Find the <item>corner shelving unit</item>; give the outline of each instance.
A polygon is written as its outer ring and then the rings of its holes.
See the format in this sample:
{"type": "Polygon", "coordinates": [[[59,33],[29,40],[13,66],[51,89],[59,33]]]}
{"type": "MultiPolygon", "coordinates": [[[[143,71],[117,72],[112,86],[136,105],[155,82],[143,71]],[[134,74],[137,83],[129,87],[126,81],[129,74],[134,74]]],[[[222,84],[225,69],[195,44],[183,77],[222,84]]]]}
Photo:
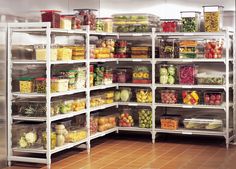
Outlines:
{"type": "Polygon", "coordinates": [[[8,160],[10,166],[12,161],[39,163],[51,164],[51,155],[58,152],[86,143],[87,151],[90,152],[90,141],[94,139],[110,133],[121,131],[150,132],[152,137],[152,142],[155,143],[156,137],[159,133],[161,133],[195,135],[218,136],[226,137],[226,147],[228,148],[230,142],[235,139],[235,120],[233,120],[233,127],[230,126],[230,112],[232,109],[233,119],[236,119],[235,110],[235,84],[236,86],[235,77],[236,72],[235,49],[234,50],[234,56],[230,56],[229,49],[230,38],[235,38],[234,34],[227,30],[219,33],[208,33],[204,32],[190,33],[156,33],[154,28],[151,33],[117,33],[91,32],[88,26],[85,31],[77,30],[50,29],[50,23],[13,23],[8,25],[8,160]],[[177,84],[171,85],[156,84],[156,65],[163,62],[192,63],[219,63],[225,65],[226,81],[225,85],[181,85],[177,84]],[[225,58],[219,59],[183,59],[155,58],[155,54],[156,40],[164,37],[189,37],[222,37],[226,43],[226,54],[225,58]],[[225,111],[226,123],[224,131],[185,130],[187,129],[170,130],[160,129],[156,124],[156,109],[161,107],[168,108],[195,109],[221,110],[225,111]],[[152,51],[152,58],[146,59],[121,58],[103,59],[90,59],[90,36],[114,36],[118,38],[131,36],[137,38],[147,37],[151,39],[152,51]],[[89,82],[89,73],[90,64],[98,63],[99,62],[116,62],[116,64],[127,62],[140,63],[148,63],[152,68],[152,84],[117,83],[108,85],[95,86],[90,87],[89,82]],[[90,135],[90,113],[96,111],[118,106],[145,107],[150,107],[152,111],[152,128],[126,127],[117,127],[103,132],[99,132],[93,135],[90,135]],[[160,88],[195,89],[220,89],[225,91],[226,97],[225,103],[219,106],[193,105],[195,106],[180,104],[164,104],[156,102],[156,91],[160,88]],[[16,65],[46,65],[46,70],[47,84],[46,88],[47,92],[46,94],[39,94],[35,93],[29,94],[22,94],[18,92],[12,92],[12,68],[16,65]],[[102,90],[110,88],[118,88],[121,87],[142,87],[151,88],[152,92],[152,103],[118,102],[97,107],[90,107],[90,92],[97,90],[102,90]],[[58,65],[77,64],[82,63],[86,65],[86,88],[72,91],[57,93],[50,93],[50,85],[51,65],[58,65]],[[60,147],[57,147],[53,150],[50,149],[50,135],[51,123],[60,120],[77,116],[82,114],[86,114],[87,133],[87,138],[79,142],[73,143],[68,143],[60,147]],[[23,149],[12,147],[12,125],[14,121],[23,121],[40,122],[45,123],[47,134],[47,148],[45,151],[43,148],[35,149],[23,149]],[[13,32],[27,33],[37,35],[42,35],[46,36],[46,41],[47,61],[25,60],[12,60],[11,45],[13,32]],[[56,35],[66,35],[85,36],[86,52],[86,59],[79,61],[50,61],[50,47],[52,39],[56,35]],[[12,97],[44,97],[48,101],[46,102],[47,112],[46,117],[38,118],[24,117],[17,115],[12,115],[12,97]],[[62,114],[51,117],[50,110],[51,98],[61,96],[70,95],[82,92],[86,94],[86,109],[78,112],[73,112],[66,114],[62,114]],[[23,153],[44,154],[46,158],[28,157],[13,154],[14,152],[23,153]],[[233,66],[233,84],[230,83],[229,78],[230,72],[229,67],[230,62],[233,66]],[[230,89],[234,90],[234,99],[230,101],[230,89]]]}

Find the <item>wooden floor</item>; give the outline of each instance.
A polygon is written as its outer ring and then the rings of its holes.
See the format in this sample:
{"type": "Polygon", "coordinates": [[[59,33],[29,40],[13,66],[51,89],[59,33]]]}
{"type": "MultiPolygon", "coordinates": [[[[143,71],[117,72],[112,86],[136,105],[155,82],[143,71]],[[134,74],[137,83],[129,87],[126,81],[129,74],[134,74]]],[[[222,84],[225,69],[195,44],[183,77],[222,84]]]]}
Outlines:
{"type": "MultiPolygon", "coordinates": [[[[57,154],[53,159],[52,169],[236,169],[236,146],[231,145],[229,150],[226,150],[224,143],[224,139],[220,138],[196,137],[188,137],[168,135],[162,135],[158,138],[158,142],[155,144],[151,144],[150,135],[121,134],[117,135],[113,135],[92,141],[92,147],[90,155],[84,150],[73,149],[57,154]]],[[[7,169],[19,169],[42,168],[46,169],[48,167],[26,164],[17,164],[15,163],[13,167],[7,169]]]]}

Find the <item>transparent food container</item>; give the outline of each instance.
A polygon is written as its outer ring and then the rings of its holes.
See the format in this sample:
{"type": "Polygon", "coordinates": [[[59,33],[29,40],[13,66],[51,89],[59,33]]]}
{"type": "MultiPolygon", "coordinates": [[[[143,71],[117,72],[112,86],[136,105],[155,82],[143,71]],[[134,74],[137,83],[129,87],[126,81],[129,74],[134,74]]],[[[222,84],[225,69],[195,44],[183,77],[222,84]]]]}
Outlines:
{"type": "Polygon", "coordinates": [[[114,102],[114,98],[115,92],[113,91],[107,91],[104,93],[105,103],[106,104],[110,104],[114,102]]]}
{"type": "Polygon", "coordinates": [[[96,113],[92,114],[90,116],[90,135],[96,134],[98,130],[98,114],[96,113]]]}
{"type": "Polygon", "coordinates": [[[63,48],[58,48],[58,60],[67,61],[73,60],[72,59],[72,49],[65,47],[61,47],[63,48]]]}
{"type": "Polygon", "coordinates": [[[133,75],[132,82],[135,83],[147,84],[151,83],[151,74],[150,70],[148,66],[135,66],[133,71],[133,75]]]}
{"type": "Polygon", "coordinates": [[[219,74],[215,73],[199,73],[199,75],[198,73],[196,77],[197,79],[197,83],[200,84],[215,85],[223,85],[225,82],[225,76],[223,74],[217,73],[219,74]]]}
{"type": "Polygon", "coordinates": [[[73,105],[74,101],[72,100],[65,100],[67,101],[63,101],[60,107],[60,113],[65,114],[73,111],[73,105]]]}
{"type": "Polygon", "coordinates": [[[149,89],[137,89],[136,94],[136,99],[138,103],[152,103],[152,91],[149,89]]]}
{"type": "Polygon", "coordinates": [[[22,78],[18,78],[19,84],[20,93],[33,93],[34,91],[34,78],[30,77],[20,77],[22,78]]]}
{"type": "Polygon", "coordinates": [[[183,90],[182,93],[183,104],[194,105],[195,105],[199,104],[200,95],[197,91],[193,91],[183,90]]]}
{"type": "Polygon", "coordinates": [[[160,58],[178,58],[179,56],[179,42],[175,39],[161,39],[160,41],[159,54],[160,58]]]}
{"type": "Polygon", "coordinates": [[[87,129],[85,128],[71,127],[69,130],[67,135],[66,136],[66,142],[71,143],[73,143],[78,142],[87,138],[87,129]]]}
{"type": "MultiPolygon", "coordinates": [[[[57,140],[57,136],[55,132],[51,132],[50,135],[51,133],[50,139],[51,137],[51,150],[55,149],[57,140]]],[[[45,130],[42,134],[42,140],[43,148],[46,149],[47,149],[47,134],[45,130]]]]}
{"type": "Polygon", "coordinates": [[[181,12],[182,24],[182,32],[199,32],[200,30],[200,16],[201,12],[193,11],[183,11],[181,12]]]}
{"type": "MultiPolygon", "coordinates": [[[[39,45],[34,45],[35,54],[36,56],[36,60],[41,61],[46,61],[47,59],[46,49],[46,45],[41,44],[39,45]]],[[[57,59],[58,52],[57,50],[57,46],[55,45],[51,45],[50,54],[51,61],[56,61],[57,59]]]]}
{"type": "Polygon", "coordinates": [[[123,108],[121,111],[121,113],[119,117],[119,126],[122,127],[133,127],[134,125],[134,119],[132,113],[132,109],[128,108],[123,108]]]}
{"type": "Polygon", "coordinates": [[[86,67],[80,67],[76,70],[78,70],[77,75],[76,84],[76,88],[79,89],[85,88],[86,80],[86,67]]]}
{"type": "Polygon", "coordinates": [[[195,118],[190,118],[192,119],[184,119],[183,123],[185,128],[187,129],[196,130],[205,130],[222,131],[223,129],[223,124],[222,120],[214,119],[195,118]]]}
{"type": "Polygon", "coordinates": [[[38,100],[20,99],[22,100],[17,100],[14,102],[13,103],[13,112],[18,114],[19,115],[30,117],[46,117],[46,102],[42,100],[38,100]]]}
{"type": "Polygon", "coordinates": [[[222,29],[223,21],[223,8],[225,7],[217,5],[212,5],[210,6],[203,6],[204,18],[204,23],[205,31],[208,32],[218,32],[222,29]]]}
{"type": "Polygon", "coordinates": [[[60,111],[62,102],[59,100],[53,100],[51,103],[51,116],[54,116],[60,114],[60,111]]]}
{"type": "Polygon", "coordinates": [[[86,99],[75,99],[72,104],[72,111],[77,112],[85,109],[86,107],[86,99]]]}
{"type": "Polygon", "coordinates": [[[125,102],[129,102],[131,100],[132,96],[132,92],[131,88],[124,88],[126,87],[120,89],[120,101],[125,102]]]}
{"type": "Polygon", "coordinates": [[[184,41],[180,41],[180,46],[179,53],[180,51],[179,58],[196,58],[197,56],[198,51],[197,46],[198,46],[198,42],[194,40],[182,40],[184,41]]]}
{"type": "Polygon", "coordinates": [[[76,10],[76,17],[80,19],[83,26],[84,25],[89,25],[91,30],[96,30],[96,11],[98,10],[94,9],[74,9],[75,12],[76,10]]]}
{"type": "Polygon", "coordinates": [[[179,127],[181,117],[178,115],[165,115],[160,117],[161,127],[162,129],[173,130],[177,130],[179,127]]]}
{"type": "Polygon", "coordinates": [[[223,48],[224,42],[221,38],[220,40],[207,40],[205,44],[205,58],[210,59],[215,58],[213,59],[219,58],[223,58],[223,48]]]}
{"type": "Polygon", "coordinates": [[[206,92],[208,91],[204,92],[204,104],[209,105],[221,105],[223,102],[223,93],[221,92],[206,92]]]}
{"type": "Polygon", "coordinates": [[[131,47],[131,58],[150,58],[151,56],[151,54],[150,47],[146,46],[135,46],[131,47]]]}
{"type": "Polygon", "coordinates": [[[96,96],[91,96],[90,102],[90,106],[93,107],[101,106],[101,105],[105,104],[105,100],[103,96],[104,95],[94,95],[96,96]]]}
{"type": "Polygon", "coordinates": [[[180,65],[179,70],[179,82],[180,84],[193,85],[195,84],[195,80],[197,72],[197,70],[195,66],[193,65],[180,65]]]}
{"type": "Polygon", "coordinates": [[[168,104],[176,104],[178,101],[178,94],[176,90],[161,90],[161,103],[168,104]]]}
{"type": "Polygon", "coordinates": [[[160,84],[175,84],[177,80],[177,70],[176,66],[172,65],[170,65],[162,64],[164,65],[160,65],[159,71],[160,77],[159,75],[159,80],[160,84]]]}
{"type": "Polygon", "coordinates": [[[61,15],[60,20],[60,28],[63,29],[71,30],[72,26],[72,16],[70,15],[61,15]]]}
{"type": "Polygon", "coordinates": [[[112,18],[103,18],[104,26],[104,31],[110,33],[114,32],[113,31],[113,22],[112,18]]]}
{"type": "Polygon", "coordinates": [[[104,30],[104,23],[102,18],[96,18],[96,31],[99,32],[103,32],[104,30]]]}
{"type": "Polygon", "coordinates": [[[51,81],[51,91],[52,93],[59,92],[64,92],[68,91],[68,84],[69,80],[68,79],[64,79],[52,78],[51,81]]]}
{"type": "Polygon", "coordinates": [[[118,40],[120,41],[116,41],[115,44],[115,58],[128,58],[128,50],[127,45],[128,45],[127,41],[123,40],[118,40]]]}
{"type": "Polygon", "coordinates": [[[85,52],[86,50],[84,45],[70,45],[72,46],[68,46],[68,48],[72,49],[72,60],[84,60],[85,58],[85,52]]]}
{"type": "Polygon", "coordinates": [[[60,11],[56,10],[43,10],[39,11],[43,14],[41,14],[42,22],[50,22],[51,24],[51,28],[60,28],[60,11]]]}
{"type": "Polygon", "coordinates": [[[108,130],[112,128],[116,127],[116,116],[114,115],[111,115],[107,116],[100,116],[98,119],[98,131],[101,132],[108,130]]]}
{"type": "Polygon", "coordinates": [[[164,32],[180,32],[180,26],[181,24],[179,19],[161,19],[161,31],[164,32]]]}
{"type": "Polygon", "coordinates": [[[151,109],[140,109],[138,110],[139,120],[139,127],[142,128],[152,128],[152,113],[151,109]]]}
{"type": "Polygon", "coordinates": [[[37,78],[35,79],[36,83],[36,92],[39,93],[46,93],[46,78],[42,78],[44,77],[40,78],[37,78]]]}
{"type": "Polygon", "coordinates": [[[94,74],[94,82],[95,86],[103,85],[104,83],[104,76],[105,68],[103,66],[99,66],[99,65],[95,67],[94,74]]]}
{"type": "Polygon", "coordinates": [[[104,77],[104,84],[107,85],[108,84],[112,84],[113,80],[113,76],[112,69],[107,67],[105,68],[104,77]]]}
{"type": "Polygon", "coordinates": [[[119,68],[119,70],[118,68],[116,72],[117,78],[117,82],[120,83],[125,83],[130,82],[132,76],[131,75],[131,69],[126,68],[122,69],[124,68],[119,68]]]}

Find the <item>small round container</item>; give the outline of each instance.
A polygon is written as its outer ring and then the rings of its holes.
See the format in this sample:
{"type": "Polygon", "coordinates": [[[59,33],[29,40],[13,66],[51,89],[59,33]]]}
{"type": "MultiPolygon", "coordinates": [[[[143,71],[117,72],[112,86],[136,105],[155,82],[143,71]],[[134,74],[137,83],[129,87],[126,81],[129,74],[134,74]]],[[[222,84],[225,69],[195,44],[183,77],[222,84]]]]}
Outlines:
{"type": "Polygon", "coordinates": [[[36,92],[39,93],[46,93],[46,78],[40,77],[42,78],[37,78],[35,79],[36,83],[36,92]]]}

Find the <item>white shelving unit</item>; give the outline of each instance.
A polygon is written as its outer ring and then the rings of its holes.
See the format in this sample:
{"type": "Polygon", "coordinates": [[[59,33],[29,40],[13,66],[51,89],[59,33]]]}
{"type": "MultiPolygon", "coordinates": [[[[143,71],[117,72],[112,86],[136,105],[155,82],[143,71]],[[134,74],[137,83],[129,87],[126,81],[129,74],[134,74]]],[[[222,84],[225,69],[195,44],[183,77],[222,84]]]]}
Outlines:
{"type": "MultiPolygon", "coordinates": [[[[233,33],[226,31],[218,33],[208,33],[204,32],[194,33],[155,33],[154,28],[151,33],[106,33],[90,32],[88,27],[85,31],[77,30],[73,30],[51,29],[49,23],[14,23],[8,25],[8,110],[8,157],[9,164],[10,166],[12,161],[40,163],[51,164],[51,155],[53,154],[78,145],[86,143],[88,152],[90,152],[90,144],[91,140],[101,137],[114,132],[123,131],[150,132],[152,137],[152,142],[155,143],[156,135],[160,133],[196,135],[219,136],[225,137],[226,141],[226,147],[228,148],[229,144],[235,137],[235,131],[236,125],[234,120],[233,123],[233,127],[230,126],[230,111],[232,111],[233,119],[236,119],[236,117],[234,109],[236,105],[235,100],[235,76],[236,72],[235,49],[234,52],[234,56],[231,57],[229,51],[229,37],[233,35],[233,33]],[[116,62],[116,64],[128,62],[133,62],[136,64],[145,62],[152,67],[152,84],[146,84],[120,83],[90,87],[89,85],[83,89],[58,93],[50,93],[50,85],[51,65],[62,65],[83,63],[86,64],[86,71],[89,72],[90,63],[97,63],[99,62],[116,62]],[[192,63],[201,63],[205,64],[212,63],[219,63],[225,65],[226,81],[225,85],[181,85],[177,84],[173,85],[164,85],[155,83],[156,73],[156,65],[163,62],[192,63]],[[225,58],[221,59],[175,59],[155,58],[155,52],[156,40],[165,37],[184,37],[222,37],[226,43],[226,54],[225,58]],[[167,130],[161,129],[156,126],[156,109],[161,107],[168,108],[222,110],[225,112],[226,122],[225,128],[222,132],[195,130],[177,129],[179,130],[167,130]],[[90,47],[90,36],[114,36],[118,38],[131,36],[137,38],[148,37],[151,39],[152,51],[152,58],[146,59],[138,59],[126,58],[118,59],[114,58],[110,59],[90,59],[90,47]],[[96,111],[97,111],[120,106],[141,107],[149,107],[152,111],[152,128],[149,129],[136,127],[117,127],[103,132],[99,132],[91,136],[89,131],[90,121],[90,113],[96,111]],[[156,98],[156,91],[161,88],[194,89],[209,89],[213,90],[220,89],[225,91],[226,99],[222,105],[216,106],[197,105],[192,106],[181,104],[165,104],[157,103],[156,98]],[[12,68],[16,65],[46,65],[47,89],[47,94],[39,94],[35,93],[29,94],[22,94],[18,92],[12,92],[12,68]],[[74,143],[69,143],[50,151],[50,135],[51,123],[60,120],[77,116],[82,114],[86,114],[86,122],[88,130],[88,137],[80,142],[74,143]],[[97,90],[101,90],[121,87],[142,87],[151,88],[152,92],[152,103],[118,102],[97,107],[90,107],[90,92],[97,90]],[[46,126],[47,136],[47,151],[42,148],[34,149],[21,149],[12,147],[12,125],[14,121],[21,121],[44,122],[46,126]],[[45,35],[47,40],[46,46],[47,54],[47,61],[43,62],[34,60],[12,60],[11,48],[12,36],[13,32],[34,34],[37,35],[45,35]],[[85,37],[86,47],[86,59],[81,61],[50,61],[50,53],[51,35],[76,35],[85,37]],[[46,117],[38,118],[25,117],[17,115],[12,116],[12,101],[13,97],[44,97],[47,101],[46,105],[47,109],[46,117]],[[50,114],[51,97],[56,97],[75,94],[81,92],[86,93],[86,109],[78,112],[73,112],[66,114],[62,114],[51,117],[50,114]],[[29,153],[34,153],[45,154],[45,158],[37,158],[15,155],[14,152],[29,153]],[[229,63],[233,63],[233,84],[230,83],[229,78],[230,73],[229,67],[229,63]],[[230,89],[233,89],[234,93],[234,100],[230,100],[230,89]]],[[[89,84],[89,73],[86,73],[86,84],[89,84]]]]}

